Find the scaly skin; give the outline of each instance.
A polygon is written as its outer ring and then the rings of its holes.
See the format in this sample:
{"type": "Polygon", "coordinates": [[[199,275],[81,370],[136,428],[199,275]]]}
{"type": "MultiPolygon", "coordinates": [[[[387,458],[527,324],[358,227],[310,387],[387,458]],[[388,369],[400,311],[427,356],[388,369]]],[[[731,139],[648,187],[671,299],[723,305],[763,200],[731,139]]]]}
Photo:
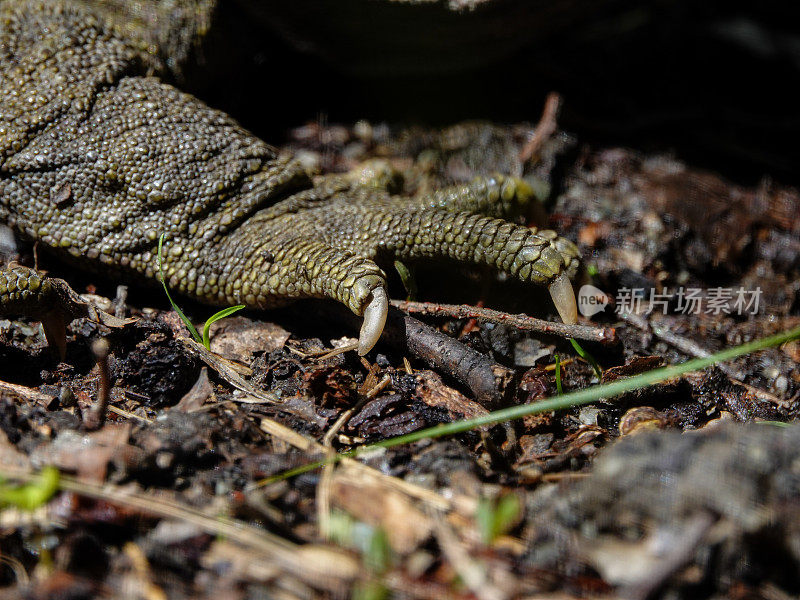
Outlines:
{"type": "MultiPolygon", "coordinates": [[[[155,278],[155,256],[159,235],[166,234],[165,270],[171,287],[207,303],[265,308],[296,298],[329,297],[366,316],[358,348],[363,355],[379,338],[387,308],[385,276],[373,259],[449,258],[466,263],[489,265],[525,281],[550,286],[563,319],[575,320],[574,298],[568,279],[578,267],[576,246],[550,231],[537,231],[502,220],[520,214],[533,192],[521,181],[499,177],[440,192],[421,200],[404,199],[342,178],[323,178],[312,184],[298,163],[247,132],[228,116],[148,74],[165,72],[171,49],[158,44],[173,37],[161,33],[148,37],[121,12],[95,16],[81,3],[4,0],[0,10],[0,218],[31,239],[90,268],[155,278]]],[[[0,286],[0,313],[45,311],[25,309],[0,286]]],[[[13,276],[17,289],[26,280],[18,271],[13,276]]],[[[52,306],[51,296],[38,301],[52,306]]]]}

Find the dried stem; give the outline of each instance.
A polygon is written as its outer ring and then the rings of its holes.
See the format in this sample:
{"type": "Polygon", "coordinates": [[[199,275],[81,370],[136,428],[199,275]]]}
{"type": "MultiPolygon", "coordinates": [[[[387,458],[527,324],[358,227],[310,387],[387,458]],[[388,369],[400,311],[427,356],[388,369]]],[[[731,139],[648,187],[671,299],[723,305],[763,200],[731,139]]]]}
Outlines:
{"type": "Polygon", "coordinates": [[[600,343],[606,345],[614,345],[617,341],[616,330],[612,328],[602,328],[579,325],[570,325],[537,319],[523,314],[516,315],[491,309],[465,305],[455,305],[424,302],[417,302],[392,300],[391,305],[405,312],[435,316],[441,316],[455,318],[473,318],[483,321],[513,326],[519,329],[539,333],[600,343]]]}
{"type": "Polygon", "coordinates": [[[96,402],[84,419],[84,423],[87,429],[97,429],[103,426],[105,422],[109,404],[110,392],[110,377],[108,361],[110,350],[108,342],[103,338],[93,341],[91,348],[97,362],[99,376],[97,396],[96,402]]]}

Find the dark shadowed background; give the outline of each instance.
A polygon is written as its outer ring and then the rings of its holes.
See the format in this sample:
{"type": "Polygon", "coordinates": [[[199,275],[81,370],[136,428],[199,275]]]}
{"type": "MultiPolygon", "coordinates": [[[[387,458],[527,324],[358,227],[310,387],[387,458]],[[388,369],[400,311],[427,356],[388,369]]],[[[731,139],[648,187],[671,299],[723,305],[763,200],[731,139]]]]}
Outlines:
{"type": "Polygon", "coordinates": [[[800,179],[795,166],[798,162],[800,47],[799,10],[795,3],[770,0],[757,2],[668,0],[622,1],[604,0],[490,0],[473,2],[473,10],[455,11],[446,3],[358,0],[290,2],[283,0],[256,2],[232,0],[222,3],[215,27],[200,52],[200,62],[183,86],[234,117],[266,139],[278,144],[290,128],[309,121],[350,122],[360,119],[442,126],[462,119],[485,119],[502,122],[537,121],[546,92],[557,90],[565,98],[560,124],[586,141],[605,145],[622,144],[645,150],[673,150],[677,156],[699,166],[710,167],[739,182],[753,184],[766,174],[795,185],[800,179]]]}

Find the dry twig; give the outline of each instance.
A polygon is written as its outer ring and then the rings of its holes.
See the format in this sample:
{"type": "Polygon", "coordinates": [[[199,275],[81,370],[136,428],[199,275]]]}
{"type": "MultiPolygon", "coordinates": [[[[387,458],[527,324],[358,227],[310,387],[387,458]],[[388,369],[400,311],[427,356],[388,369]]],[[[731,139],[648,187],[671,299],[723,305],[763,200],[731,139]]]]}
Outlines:
{"type": "Polygon", "coordinates": [[[561,98],[559,94],[555,92],[550,92],[546,98],[542,114],[539,121],[534,129],[534,133],[531,137],[519,152],[519,158],[522,163],[526,162],[539,152],[544,144],[558,129],[557,120],[558,115],[561,104],[561,98]]]}
{"type": "Polygon", "coordinates": [[[617,342],[616,332],[614,328],[600,328],[581,325],[570,325],[537,319],[523,314],[516,315],[491,309],[465,305],[459,305],[391,300],[391,305],[405,312],[461,319],[473,318],[483,321],[512,326],[522,330],[545,334],[596,342],[606,345],[611,345],[617,342]]]}
{"type": "Polygon", "coordinates": [[[513,374],[510,370],[496,363],[486,356],[476,351],[455,339],[399,311],[391,309],[384,332],[384,339],[402,350],[420,358],[435,371],[455,379],[468,388],[479,403],[492,406],[500,401],[513,374]]]}
{"type": "Polygon", "coordinates": [[[110,350],[107,340],[101,338],[94,341],[91,347],[92,351],[96,358],[98,370],[98,381],[97,398],[95,403],[86,416],[84,422],[86,428],[91,430],[101,428],[105,422],[109,404],[110,392],[110,379],[108,357],[110,350]]]}

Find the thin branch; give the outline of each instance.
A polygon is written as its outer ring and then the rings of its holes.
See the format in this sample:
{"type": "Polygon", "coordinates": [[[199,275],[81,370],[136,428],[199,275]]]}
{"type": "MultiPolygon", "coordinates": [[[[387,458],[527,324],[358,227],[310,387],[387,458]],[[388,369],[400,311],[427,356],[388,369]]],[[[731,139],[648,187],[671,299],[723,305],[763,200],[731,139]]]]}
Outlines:
{"type": "Polygon", "coordinates": [[[491,309],[465,305],[457,305],[422,302],[391,300],[391,305],[405,312],[435,316],[441,316],[461,319],[474,318],[482,321],[508,325],[527,331],[600,343],[606,345],[614,345],[617,341],[616,330],[612,328],[602,328],[579,325],[570,325],[538,319],[522,314],[516,315],[491,309]]]}
{"type": "Polygon", "coordinates": [[[496,363],[487,356],[411,316],[393,308],[389,312],[382,339],[403,352],[408,353],[420,359],[436,372],[456,380],[468,388],[478,403],[487,406],[493,406],[500,403],[513,376],[512,370],[496,363]]]}
{"type": "Polygon", "coordinates": [[[534,133],[518,154],[521,162],[525,163],[540,151],[545,142],[558,130],[557,119],[561,104],[561,98],[559,94],[555,92],[550,92],[546,98],[542,114],[539,121],[534,129],[534,133]]]}

